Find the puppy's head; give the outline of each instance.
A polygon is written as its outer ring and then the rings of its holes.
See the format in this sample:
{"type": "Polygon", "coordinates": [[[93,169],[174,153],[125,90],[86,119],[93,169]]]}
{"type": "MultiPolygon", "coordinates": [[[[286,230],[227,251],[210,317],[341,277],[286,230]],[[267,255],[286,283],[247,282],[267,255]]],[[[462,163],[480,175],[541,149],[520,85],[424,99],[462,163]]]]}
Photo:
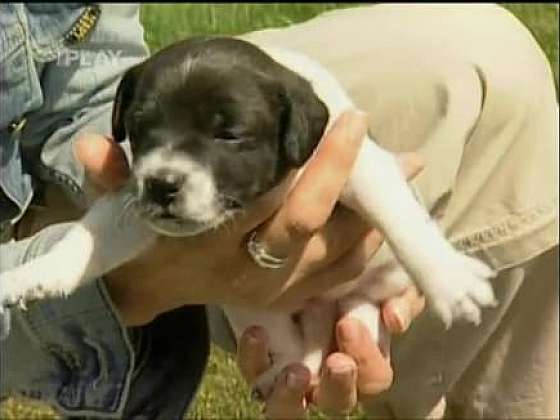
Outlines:
{"type": "Polygon", "coordinates": [[[274,61],[257,47],[240,40],[225,38],[194,38],[168,47],[127,72],[119,85],[113,111],[113,137],[119,142],[129,137],[133,158],[133,178],[136,189],[138,207],[151,226],[162,234],[177,236],[194,235],[215,227],[231,217],[257,197],[277,184],[290,169],[301,166],[312,153],[320,139],[328,119],[328,112],[307,81],[274,61]]]}

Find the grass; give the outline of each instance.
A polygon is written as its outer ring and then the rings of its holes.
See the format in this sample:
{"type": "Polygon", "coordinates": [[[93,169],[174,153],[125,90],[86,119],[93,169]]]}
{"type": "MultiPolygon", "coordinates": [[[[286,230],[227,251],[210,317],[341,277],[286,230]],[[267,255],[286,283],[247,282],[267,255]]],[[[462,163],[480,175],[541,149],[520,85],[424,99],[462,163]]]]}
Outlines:
{"type": "MultiPolygon", "coordinates": [[[[283,26],[306,20],[324,11],[342,7],[353,7],[353,4],[329,3],[307,3],[257,4],[250,4],[171,4],[165,5],[145,4],[142,8],[141,18],[146,30],[146,39],[152,51],[156,51],[162,47],[182,38],[203,34],[228,34],[232,35],[272,26],[283,26]]],[[[239,374],[232,358],[214,347],[205,378],[193,407],[187,417],[191,419],[226,418],[236,418],[240,419],[260,417],[261,407],[249,399],[247,388],[239,374]]],[[[558,27],[559,9],[558,4],[529,4],[507,3],[503,5],[514,13],[531,31],[547,55],[552,65],[558,91],[558,27]]],[[[0,407],[0,419],[40,419],[56,417],[54,412],[33,402],[18,400],[11,400],[0,407]]],[[[310,417],[317,418],[322,417],[317,413],[312,413],[310,417]]]]}
{"type": "MultiPolygon", "coordinates": [[[[165,6],[154,4],[145,4],[142,9],[141,18],[146,30],[146,40],[152,51],[156,51],[162,47],[180,39],[195,35],[214,34],[225,34],[234,35],[265,28],[283,26],[307,20],[324,11],[340,8],[354,7],[360,3],[272,3],[266,4],[244,3],[234,4],[178,4],[165,6]]],[[[555,77],[557,91],[559,70],[558,65],[559,57],[558,28],[559,8],[558,4],[544,3],[502,3],[509,10],[529,28],[545,52],[551,63],[555,77]]]]}

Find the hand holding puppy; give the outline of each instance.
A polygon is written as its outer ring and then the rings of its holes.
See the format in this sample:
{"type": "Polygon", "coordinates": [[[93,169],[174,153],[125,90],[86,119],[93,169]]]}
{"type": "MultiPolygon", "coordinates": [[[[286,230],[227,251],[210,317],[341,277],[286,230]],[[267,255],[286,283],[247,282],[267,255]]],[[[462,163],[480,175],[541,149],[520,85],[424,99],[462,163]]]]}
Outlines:
{"type": "MultiPolygon", "coordinates": [[[[366,130],[366,119],[361,115],[346,113],[337,122],[323,140],[311,162],[290,192],[283,205],[286,193],[294,181],[292,176],[272,191],[266,194],[231,226],[226,226],[213,232],[192,238],[161,238],[156,246],[148,252],[150,257],[142,256],[106,275],[108,290],[127,325],[140,325],[148,322],[159,314],[186,304],[201,303],[259,305],[274,305],[288,309],[328,287],[351,279],[362,271],[367,261],[382,242],[380,234],[369,227],[350,211],[342,208],[334,208],[340,191],[350,171],[366,130]],[[259,236],[274,250],[286,250],[289,254],[289,264],[279,270],[265,270],[257,266],[248,255],[245,245],[247,235],[260,225],[259,236]]],[[[109,139],[98,135],[86,135],[77,141],[76,154],[85,167],[93,183],[102,191],[119,188],[127,178],[126,160],[120,148],[109,139]]],[[[420,166],[415,159],[410,159],[410,173],[416,172],[420,166]]]]}

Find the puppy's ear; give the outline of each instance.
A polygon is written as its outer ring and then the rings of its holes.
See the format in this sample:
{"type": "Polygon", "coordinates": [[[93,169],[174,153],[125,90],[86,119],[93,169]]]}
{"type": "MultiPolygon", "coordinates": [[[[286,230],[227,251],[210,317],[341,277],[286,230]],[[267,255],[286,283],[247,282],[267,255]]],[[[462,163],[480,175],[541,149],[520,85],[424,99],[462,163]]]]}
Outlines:
{"type": "Polygon", "coordinates": [[[327,107],[314,92],[310,83],[296,74],[289,74],[289,79],[285,85],[285,92],[283,96],[284,106],[281,129],[281,147],[288,165],[295,167],[302,166],[311,155],[318,144],[322,136],[328,121],[329,115],[327,107]]]}
{"type": "Polygon", "coordinates": [[[125,116],[133,97],[138,77],[141,71],[141,65],[139,64],[131,68],[125,73],[120,82],[117,89],[112,112],[112,132],[113,138],[116,142],[120,142],[124,141],[127,135],[125,121],[125,116]]]}

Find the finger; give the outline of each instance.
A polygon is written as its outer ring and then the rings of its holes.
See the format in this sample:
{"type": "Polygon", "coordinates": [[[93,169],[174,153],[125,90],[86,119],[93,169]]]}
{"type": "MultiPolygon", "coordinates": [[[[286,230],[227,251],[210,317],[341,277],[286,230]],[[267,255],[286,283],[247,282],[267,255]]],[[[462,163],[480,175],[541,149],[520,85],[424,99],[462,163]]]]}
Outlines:
{"type": "Polygon", "coordinates": [[[353,358],[356,363],[358,371],[357,386],[360,397],[367,399],[372,397],[389,388],[393,379],[393,372],[391,368],[389,360],[383,356],[379,347],[373,340],[365,327],[358,321],[350,317],[344,317],[337,323],[336,330],[337,341],[340,351],[353,358]]]}
{"type": "MultiPolygon", "coordinates": [[[[307,244],[302,260],[306,261],[306,266],[310,272],[316,271],[314,262],[318,265],[323,266],[327,265],[334,261],[349,250],[354,244],[353,238],[364,235],[371,230],[371,226],[358,216],[351,210],[342,206],[336,206],[329,220],[310,240],[307,244]],[[346,232],[342,236],[340,232],[346,232]]],[[[418,174],[423,168],[423,163],[421,158],[416,153],[405,153],[398,156],[398,160],[401,167],[406,176],[411,178],[418,174]]]]}
{"type": "Polygon", "coordinates": [[[289,190],[294,184],[296,172],[292,171],[276,186],[259,197],[255,199],[247,209],[236,218],[236,225],[241,232],[251,232],[270,218],[282,205],[285,201],[289,190]]]}
{"type": "Polygon", "coordinates": [[[304,281],[300,282],[297,286],[293,286],[293,283],[288,283],[282,290],[282,295],[272,303],[274,307],[281,308],[287,305],[291,302],[298,302],[303,298],[316,295],[318,291],[326,291],[340,284],[350,282],[358,277],[364,270],[367,266],[369,261],[382,243],[383,239],[380,233],[376,230],[372,230],[367,234],[354,244],[348,252],[336,259],[334,263],[326,266],[316,273],[306,276],[304,281]]]}
{"type": "Polygon", "coordinates": [[[319,386],[314,394],[313,400],[321,410],[330,415],[334,415],[348,412],[354,408],[357,402],[357,368],[356,364],[352,358],[342,353],[333,353],[326,359],[322,375],[319,386]]]}
{"type": "Polygon", "coordinates": [[[317,272],[320,267],[324,267],[334,262],[353,248],[365,238],[368,233],[372,231],[371,226],[365,222],[351,210],[342,206],[337,206],[328,222],[309,240],[303,252],[301,260],[305,262],[305,267],[307,272],[312,273],[317,272]]]}
{"type": "MultiPolygon", "coordinates": [[[[292,239],[293,235],[303,238],[310,238],[318,227],[325,223],[324,219],[319,218],[313,219],[311,213],[299,210],[298,214],[308,217],[316,224],[312,225],[297,222],[298,215],[294,216],[294,222],[283,226],[284,232],[280,232],[279,236],[274,239],[276,228],[282,229],[279,224],[287,217],[287,210],[276,215],[276,224],[271,223],[261,228],[260,236],[267,245],[267,249],[272,255],[281,256],[284,248],[287,234],[291,241],[288,245],[295,255],[295,243],[292,239]]],[[[272,191],[258,199],[248,212],[239,218],[237,226],[247,226],[246,231],[252,231],[261,223],[268,219],[280,205],[289,188],[293,184],[294,174],[292,174],[272,191]]],[[[398,161],[405,176],[409,179],[415,177],[424,167],[422,158],[417,153],[404,153],[396,156],[398,161]]],[[[340,225],[335,219],[330,228],[327,228],[327,232],[320,232],[316,241],[320,242],[324,236],[331,238],[343,238],[340,234],[340,225]]],[[[344,219],[344,225],[350,220],[360,223],[360,229],[366,230],[366,224],[350,212],[344,219]]],[[[289,197],[294,197],[307,183],[306,178],[302,188],[302,176],[289,197]]],[[[327,152],[319,153],[311,162],[318,161],[325,164],[329,159],[318,160],[327,152]]],[[[355,140],[363,138],[362,132],[360,135],[351,137],[355,140]]],[[[333,187],[340,193],[340,187],[333,183],[333,187]]],[[[349,232],[351,235],[353,225],[349,225],[349,232]]],[[[302,203],[294,205],[295,208],[306,204],[302,203]]],[[[345,181],[345,177],[338,177],[339,180],[345,181]]],[[[308,168],[305,173],[307,174],[312,170],[308,168]]],[[[348,162],[341,165],[348,167],[348,162]]],[[[327,199],[332,203],[333,197],[327,199]]],[[[338,138],[334,133],[332,138],[338,138]]],[[[337,249],[331,246],[327,249],[337,249]]],[[[327,209],[333,208],[327,205],[327,209]]],[[[343,119],[340,123],[345,123],[343,119]]]]}
{"type": "MultiPolygon", "coordinates": [[[[256,243],[265,248],[265,253],[278,258],[286,258],[286,263],[282,270],[269,270],[258,267],[247,253],[245,274],[256,270],[268,279],[269,287],[263,297],[266,305],[275,300],[280,293],[289,286],[284,281],[286,272],[290,272],[299,259],[306,243],[316,230],[323,226],[334,208],[341,190],[348,177],[361,144],[365,136],[367,124],[364,114],[356,112],[347,112],[337,121],[332,129],[324,137],[316,152],[316,156],[308,163],[304,174],[300,177],[285,203],[272,218],[259,228],[256,238],[256,243]],[[300,208],[297,214],[292,210],[294,206],[293,201],[307,194],[315,197],[330,196],[329,204],[314,202],[315,198],[309,201],[310,206],[300,208]],[[301,221],[296,218],[301,217],[312,224],[302,229],[301,221]],[[310,170],[316,178],[312,180],[309,174],[305,175],[310,170]],[[288,258],[291,254],[295,258],[288,258]],[[276,289],[274,293],[269,292],[276,289]]],[[[240,295],[254,295],[254,285],[246,283],[247,274],[234,281],[234,286],[240,295]]]]}
{"type": "Polygon", "coordinates": [[[247,383],[252,384],[258,376],[259,376],[270,367],[270,359],[268,355],[268,338],[263,328],[254,325],[253,327],[247,328],[239,339],[237,355],[237,363],[241,373],[247,383]]]}
{"type": "Polygon", "coordinates": [[[425,298],[420,293],[418,289],[414,286],[410,286],[400,295],[390,299],[382,305],[382,318],[385,325],[391,334],[402,334],[408,329],[412,321],[424,310],[425,304],[425,298]]]}
{"type": "MultiPolygon", "coordinates": [[[[288,191],[294,185],[295,172],[291,172],[279,185],[260,197],[252,204],[250,209],[239,217],[236,224],[242,228],[240,230],[251,231],[270,217],[281,205],[288,191]]],[[[396,156],[404,175],[409,179],[414,177],[423,169],[424,165],[422,158],[416,153],[403,153],[396,156]]],[[[305,236],[310,236],[314,228],[311,228],[305,236]]],[[[323,152],[317,155],[321,158],[327,153],[323,152]]],[[[352,139],[359,140],[361,136],[353,136],[352,139]]],[[[303,189],[300,179],[298,188],[303,189]]],[[[316,156],[313,162],[319,161],[316,156]]],[[[289,193],[293,196],[294,192],[289,193]]],[[[342,124],[343,120],[338,122],[342,124]]],[[[268,228],[273,230],[273,227],[268,228]]],[[[348,150],[353,151],[350,149],[343,149],[348,150]]]]}
{"type": "Polygon", "coordinates": [[[292,253],[297,255],[305,243],[318,229],[324,225],[331,214],[346,181],[349,176],[358,152],[366,134],[367,124],[365,114],[358,112],[346,112],[336,121],[334,125],[324,137],[318,147],[315,156],[309,161],[297,182],[288,195],[286,203],[280,209],[273,219],[259,229],[259,238],[266,243],[273,255],[286,256],[292,253]]]}
{"type": "Polygon", "coordinates": [[[285,368],[278,380],[271,395],[266,402],[266,417],[270,419],[296,419],[303,418],[305,414],[305,396],[310,385],[311,375],[308,369],[301,365],[297,364],[292,364],[285,368]]]}
{"type": "Polygon", "coordinates": [[[115,190],[122,186],[128,177],[129,171],[128,164],[124,152],[121,147],[109,138],[98,134],[82,134],[77,139],[74,145],[74,150],[76,157],[84,166],[87,174],[96,189],[100,192],[115,190]]]}

